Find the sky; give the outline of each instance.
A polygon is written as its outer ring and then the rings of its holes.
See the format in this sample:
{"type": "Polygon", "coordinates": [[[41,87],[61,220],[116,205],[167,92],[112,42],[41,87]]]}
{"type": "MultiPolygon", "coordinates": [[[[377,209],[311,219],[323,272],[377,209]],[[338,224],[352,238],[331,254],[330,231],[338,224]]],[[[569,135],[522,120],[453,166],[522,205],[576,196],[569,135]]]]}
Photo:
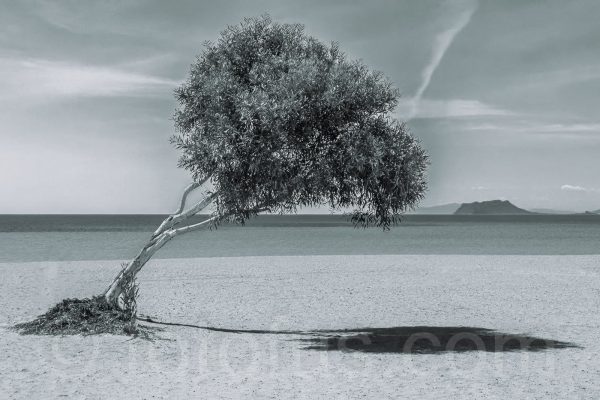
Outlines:
{"type": "Polygon", "coordinates": [[[275,21],[304,24],[308,33],[326,42],[337,41],[350,58],[362,59],[365,64],[386,74],[403,95],[395,116],[405,121],[430,154],[429,187],[423,206],[504,198],[524,208],[550,208],[580,211],[600,209],[600,15],[599,0],[515,0],[333,1],[263,0],[259,1],[63,0],[0,0],[0,213],[165,213],[177,208],[180,193],[190,179],[186,171],[177,168],[178,153],[167,140],[174,133],[172,117],[176,104],[172,92],[187,76],[190,66],[206,40],[214,40],[227,25],[237,24],[245,17],[269,13],[275,21]]]}

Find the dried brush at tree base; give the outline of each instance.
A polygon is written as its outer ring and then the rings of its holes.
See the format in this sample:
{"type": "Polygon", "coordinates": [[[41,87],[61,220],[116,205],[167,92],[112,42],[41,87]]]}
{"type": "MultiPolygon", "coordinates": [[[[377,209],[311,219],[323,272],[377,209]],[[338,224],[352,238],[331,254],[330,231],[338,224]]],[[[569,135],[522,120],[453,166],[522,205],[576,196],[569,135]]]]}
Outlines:
{"type": "Polygon", "coordinates": [[[124,311],[111,307],[101,295],[93,298],[75,299],[66,299],[54,306],[44,314],[40,315],[32,321],[15,325],[15,329],[23,334],[60,335],[72,335],[81,334],[85,335],[106,333],[119,334],[126,333],[125,327],[130,324],[130,318],[124,311]]]}
{"type": "Polygon", "coordinates": [[[13,327],[22,334],[55,335],[71,335],[114,334],[140,335],[148,338],[154,328],[142,327],[137,325],[137,306],[138,286],[135,278],[126,279],[122,298],[123,304],[122,309],[111,306],[102,296],[80,299],[66,299],[54,306],[44,314],[39,316],[32,321],[18,324],[13,327]]]}

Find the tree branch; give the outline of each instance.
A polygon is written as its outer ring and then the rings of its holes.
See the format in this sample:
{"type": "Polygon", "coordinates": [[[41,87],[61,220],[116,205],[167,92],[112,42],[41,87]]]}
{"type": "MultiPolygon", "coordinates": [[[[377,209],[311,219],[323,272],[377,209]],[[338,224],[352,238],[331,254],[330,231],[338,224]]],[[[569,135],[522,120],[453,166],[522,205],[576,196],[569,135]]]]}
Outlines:
{"type": "Polygon", "coordinates": [[[194,182],[189,185],[186,188],[183,193],[182,196],[179,208],[172,214],[174,215],[182,213],[184,210],[188,195],[192,192],[199,187],[203,186],[210,178],[210,175],[209,175],[199,182],[194,182]]]}
{"type": "Polygon", "coordinates": [[[182,212],[184,210],[187,198],[189,194],[197,188],[201,186],[201,184],[196,182],[194,182],[189,185],[186,188],[183,193],[180,202],[180,204],[179,208],[172,214],[178,214],[182,212]]]}
{"type": "MultiPolygon", "coordinates": [[[[204,228],[214,221],[224,216],[213,216],[206,220],[201,222],[181,227],[176,229],[172,229],[166,230],[160,234],[161,236],[153,245],[148,248],[148,252],[153,253],[163,246],[167,242],[174,237],[186,233],[204,228]]],[[[253,210],[253,212],[260,213],[260,212],[269,211],[269,208],[258,208],[253,210]]]]}
{"type": "Polygon", "coordinates": [[[176,236],[206,227],[212,222],[218,218],[216,215],[206,220],[195,224],[194,224],[175,229],[170,229],[166,230],[159,235],[151,246],[144,250],[151,256],[153,254],[166,244],[169,241],[176,236]]]}
{"type": "Polygon", "coordinates": [[[184,213],[185,205],[189,194],[199,187],[200,187],[210,179],[210,177],[206,177],[201,181],[190,184],[183,192],[179,207],[176,212],[167,217],[153,233],[152,238],[155,238],[167,229],[172,227],[183,220],[197,213],[208,206],[214,198],[215,194],[208,196],[194,205],[194,206],[184,213]]]}
{"type": "Polygon", "coordinates": [[[204,227],[208,224],[214,221],[219,217],[215,216],[204,221],[194,224],[185,226],[174,230],[174,236],[203,228],[204,227]]]}

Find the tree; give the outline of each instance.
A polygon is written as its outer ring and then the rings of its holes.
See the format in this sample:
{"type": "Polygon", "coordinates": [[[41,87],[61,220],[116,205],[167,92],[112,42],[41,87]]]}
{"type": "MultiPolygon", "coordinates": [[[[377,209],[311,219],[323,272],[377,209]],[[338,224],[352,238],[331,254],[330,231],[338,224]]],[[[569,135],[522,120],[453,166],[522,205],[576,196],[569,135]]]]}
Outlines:
{"type": "Polygon", "coordinates": [[[407,131],[407,127],[390,117],[400,94],[381,73],[370,71],[362,62],[348,60],[335,43],[327,45],[306,34],[302,25],[275,23],[267,16],[244,20],[240,25],[228,27],[216,42],[207,42],[203,51],[191,68],[189,78],[175,92],[179,105],[174,117],[177,133],[171,141],[181,152],[179,166],[191,172],[192,182],[183,193],[179,208],[158,227],[148,242],[117,276],[103,295],[109,305],[119,308],[119,298],[126,286],[157,251],[176,236],[229,221],[241,223],[261,212],[290,213],[303,206],[327,205],[334,210],[349,210],[354,225],[363,227],[376,226],[387,229],[398,221],[398,216],[416,205],[426,190],[425,172],[428,161],[425,152],[407,131]],[[212,214],[203,221],[189,224],[190,218],[213,204],[212,214]],[[203,190],[203,199],[188,207],[186,198],[195,190],[203,190]]]}
{"type": "Polygon", "coordinates": [[[206,43],[204,50],[192,67],[189,79],[175,91],[180,105],[174,117],[178,133],[171,141],[182,151],[180,166],[190,171],[194,181],[184,192],[178,210],[164,221],[138,255],[119,275],[105,293],[107,300],[116,306],[126,274],[135,275],[155,252],[175,236],[227,220],[242,222],[261,211],[292,212],[298,207],[328,204],[332,209],[354,207],[353,221],[361,226],[375,225],[389,228],[398,214],[415,205],[422,197],[426,186],[424,176],[426,156],[416,140],[407,133],[404,125],[390,119],[389,114],[397,104],[398,93],[380,73],[371,71],[360,62],[347,60],[336,44],[328,46],[305,34],[302,25],[279,24],[265,16],[246,20],[240,25],[227,28],[216,43],[206,43]],[[214,187],[203,199],[186,210],[186,197],[210,181],[214,187]],[[213,202],[217,208],[209,219],[192,225],[183,225],[187,219],[208,207],[213,202]]]}

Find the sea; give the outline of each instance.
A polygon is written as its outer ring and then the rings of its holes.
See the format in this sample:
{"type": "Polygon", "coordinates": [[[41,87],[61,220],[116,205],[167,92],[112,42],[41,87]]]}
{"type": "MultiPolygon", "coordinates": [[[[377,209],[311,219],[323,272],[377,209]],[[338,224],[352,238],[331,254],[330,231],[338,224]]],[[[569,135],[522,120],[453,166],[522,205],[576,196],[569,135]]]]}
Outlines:
{"type": "MultiPolygon", "coordinates": [[[[243,225],[225,223],[216,229],[199,231],[177,237],[156,253],[155,258],[294,255],[453,254],[575,255],[600,254],[600,215],[504,215],[486,216],[464,215],[408,215],[403,217],[401,223],[387,231],[377,228],[355,228],[345,215],[265,215],[256,217],[243,225]]],[[[121,260],[133,258],[166,215],[0,215],[0,262],[64,261],[85,260],[121,260]]]]}

